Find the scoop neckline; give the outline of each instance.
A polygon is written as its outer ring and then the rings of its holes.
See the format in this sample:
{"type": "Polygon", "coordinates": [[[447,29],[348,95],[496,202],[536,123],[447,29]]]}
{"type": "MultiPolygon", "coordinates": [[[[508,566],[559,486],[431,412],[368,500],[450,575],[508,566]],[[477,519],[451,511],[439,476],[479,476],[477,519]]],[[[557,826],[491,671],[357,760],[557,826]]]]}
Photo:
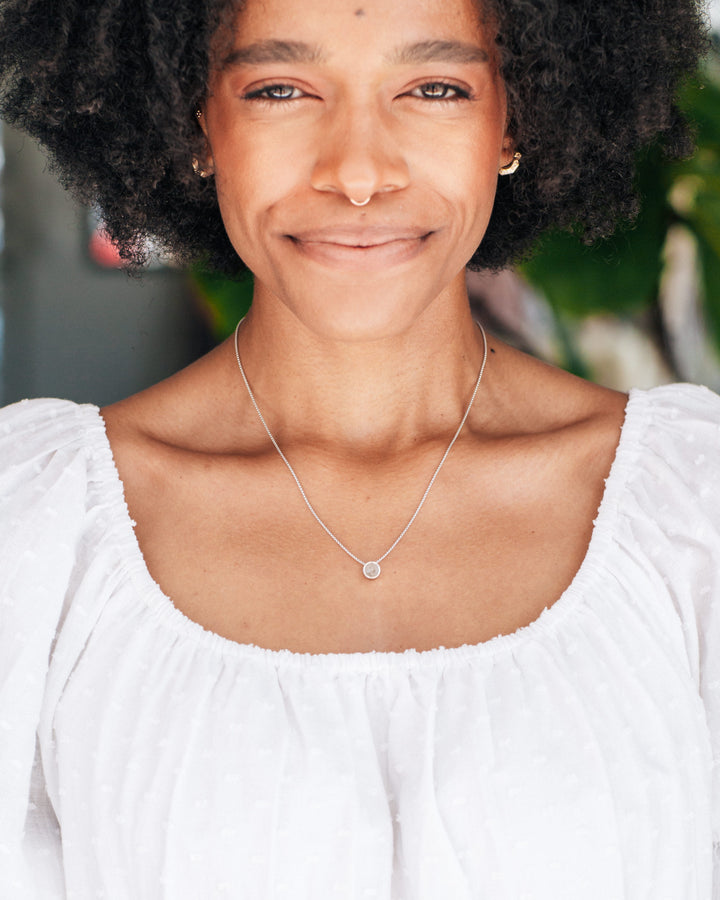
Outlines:
{"type": "Polygon", "coordinates": [[[646,407],[640,403],[649,392],[631,388],[625,407],[622,425],[586,552],[571,582],[557,599],[541,611],[535,619],[513,631],[496,635],[482,642],[451,647],[439,646],[423,650],[411,648],[400,651],[309,652],[266,648],[256,644],[239,642],[208,629],[189,617],[177,607],[150,573],[135,533],[135,523],[131,518],[125,497],[124,488],[107,434],[105,422],[98,406],[89,405],[96,417],[95,459],[102,466],[101,481],[107,489],[121,563],[141,597],[154,616],[177,634],[212,653],[240,660],[253,659],[270,663],[277,667],[318,665],[323,668],[359,671],[390,667],[444,666],[448,663],[484,658],[515,649],[533,638],[556,628],[569,614],[578,609],[592,579],[601,572],[604,553],[613,533],[613,525],[638,443],[637,439],[644,426],[646,407]]]}

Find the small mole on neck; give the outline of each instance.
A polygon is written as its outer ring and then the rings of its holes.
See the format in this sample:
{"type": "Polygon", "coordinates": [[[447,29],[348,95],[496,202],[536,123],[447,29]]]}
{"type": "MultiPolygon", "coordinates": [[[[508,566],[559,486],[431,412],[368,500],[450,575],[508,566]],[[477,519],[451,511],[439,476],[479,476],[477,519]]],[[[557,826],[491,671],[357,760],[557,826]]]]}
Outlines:
{"type": "Polygon", "coordinates": [[[364,17],[365,13],[364,9],[360,8],[355,11],[355,16],[358,17],[364,17]]]}

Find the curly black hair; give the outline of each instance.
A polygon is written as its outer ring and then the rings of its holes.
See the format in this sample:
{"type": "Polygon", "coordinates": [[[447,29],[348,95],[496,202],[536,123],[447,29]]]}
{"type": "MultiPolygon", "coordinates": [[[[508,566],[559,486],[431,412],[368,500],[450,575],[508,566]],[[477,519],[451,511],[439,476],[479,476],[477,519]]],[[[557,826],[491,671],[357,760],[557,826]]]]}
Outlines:
{"type": "MultiPolygon", "coordinates": [[[[213,37],[239,4],[234,0],[0,0],[0,112],[11,124],[27,131],[46,147],[62,182],[83,202],[99,206],[109,234],[130,266],[143,263],[149,236],[182,261],[200,260],[211,268],[233,276],[245,270],[223,228],[212,180],[204,181],[191,172],[192,155],[202,156],[204,140],[194,114],[206,91],[213,37]]],[[[619,219],[633,218],[637,211],[632,164],[640,149],[659,140],[670,158],[692,153],[692,131],[674,103],[679,80],[695,70],[709,43],[699,0],[481,0],[483,13],[496,21],[501,64],[508,95],[511,133],[523,156],[521,168],[511,177],[499,178],[497,196],[486,236],[468,264],[473,269],[500,269],[526,252],[538,235],[550,227],[574,228],[588,241],[610,234],[619,219]]]]}

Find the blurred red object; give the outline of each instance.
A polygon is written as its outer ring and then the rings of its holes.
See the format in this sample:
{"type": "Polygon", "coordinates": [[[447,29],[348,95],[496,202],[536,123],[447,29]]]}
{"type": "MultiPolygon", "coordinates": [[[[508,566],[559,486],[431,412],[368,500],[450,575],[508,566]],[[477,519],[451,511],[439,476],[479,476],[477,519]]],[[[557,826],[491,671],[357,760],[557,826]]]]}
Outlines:
{"type": "Polygon", "coordinates": [[[104,268],[108,268],[117,269],[122,267],[123,263],[116,247],[112,242],[109,237],[99,226],[92,230],[88,243],[88,252],[91,259],[98,265],[104,268]]]}

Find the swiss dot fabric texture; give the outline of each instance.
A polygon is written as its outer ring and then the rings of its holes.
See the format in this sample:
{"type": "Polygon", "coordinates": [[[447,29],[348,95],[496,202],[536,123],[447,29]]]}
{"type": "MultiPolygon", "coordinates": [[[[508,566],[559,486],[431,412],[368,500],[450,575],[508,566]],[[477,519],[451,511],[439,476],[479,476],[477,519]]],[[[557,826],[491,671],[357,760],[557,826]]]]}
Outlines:
{"type": "Polygon", "coordinates": [[[237,644],[210,633],[184,617],[151,579],[137,545],[98,409],[54,400],[27,401],[0,412],[0,897],[4,900],[283,900],[720,900],[720,866],[713,872],[714,848],[720,840],[720,794],[716,762],[720,754],[720,398],[702,388],[680,385],[633,393],[586,559],[565,594],[528,627],[483,644],[422,652],[304,655],[237,644]]]}

